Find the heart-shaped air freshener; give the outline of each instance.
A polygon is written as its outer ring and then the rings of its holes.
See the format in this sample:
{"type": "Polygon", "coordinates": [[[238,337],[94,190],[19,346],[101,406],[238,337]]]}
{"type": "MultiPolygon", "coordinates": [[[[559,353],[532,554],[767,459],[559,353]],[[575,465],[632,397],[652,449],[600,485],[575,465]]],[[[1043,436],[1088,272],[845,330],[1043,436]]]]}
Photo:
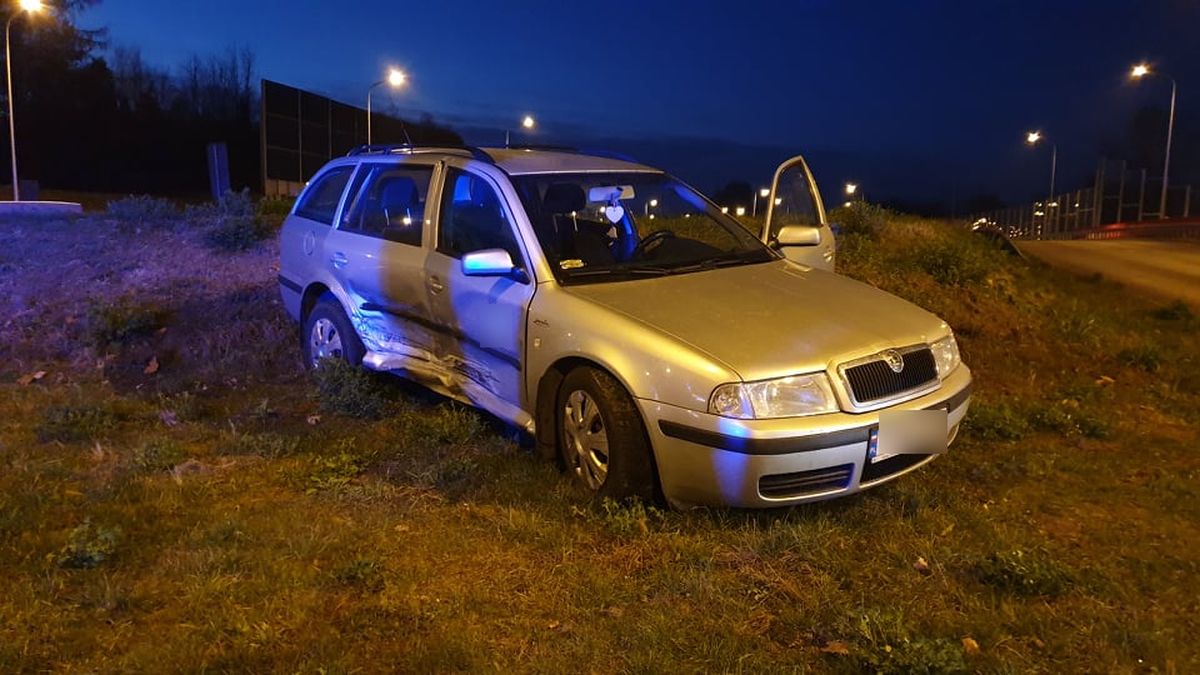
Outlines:
{"type": "Polygon", "coordinates": [[[618,205],[613,205],[605,207],[604,212],[605,215],[609,221],[615,224],[621,221],[624,215],[625,211],[623,207],[618,205]]]}

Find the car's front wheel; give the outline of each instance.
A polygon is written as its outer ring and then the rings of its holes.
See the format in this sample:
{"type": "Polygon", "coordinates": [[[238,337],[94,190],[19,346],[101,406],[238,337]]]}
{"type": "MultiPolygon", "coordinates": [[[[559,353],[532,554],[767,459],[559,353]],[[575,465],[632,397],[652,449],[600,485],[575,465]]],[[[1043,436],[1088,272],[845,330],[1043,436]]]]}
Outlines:
{"type": "Polygon", "coordinates": [[[302,341],[305,363],[309,368],[316,368],[320,361],[327,358],[341,359],[354,366],[360,365],[365,353],[365,349],[337,300],[332,294],[326,294],[319,299],[306,318],[302,334],[302,341]]]}
{"type": "Polygon", "coordinates": [[[558,435],[560,454],[568,471],[599,497],[623,501],[632,498],[653,501],[656,497],[657,479],[651,450],[640,415],[632,399],[619,382],[609,374],[591,367],[580,367],[567,374],[560,387],[558,401],[558,435]]]}

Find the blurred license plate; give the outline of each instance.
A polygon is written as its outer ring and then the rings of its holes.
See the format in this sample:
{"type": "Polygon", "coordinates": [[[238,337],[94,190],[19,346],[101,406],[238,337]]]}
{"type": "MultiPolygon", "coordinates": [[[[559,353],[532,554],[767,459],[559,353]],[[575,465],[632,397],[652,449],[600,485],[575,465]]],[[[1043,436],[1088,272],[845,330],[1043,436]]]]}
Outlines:
{"type": "Polygon", "coordinates": [[[868,448],[868,459],[872,464],[902,454],[935,454],[945,452],[947,448],[948,432],[948,412],[944,410],[921,410],[917,411],[881,411],[879,426],[871,432],[868,448]]]}

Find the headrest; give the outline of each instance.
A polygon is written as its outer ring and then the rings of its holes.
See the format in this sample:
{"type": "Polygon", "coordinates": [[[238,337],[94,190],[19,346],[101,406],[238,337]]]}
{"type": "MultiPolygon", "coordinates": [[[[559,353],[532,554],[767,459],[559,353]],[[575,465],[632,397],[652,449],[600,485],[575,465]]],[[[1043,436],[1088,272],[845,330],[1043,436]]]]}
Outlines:
{"type": "Polygon", "coordinates": [[[573,183],[552,183],[547,189],[543,199],[543,212],[549,214],[565,214],[584,210],[587,204],[585,192],[581,186],[573,183]]]}
{"type": "Polygon", "coordinates": [[[408,176],[395,176],[387,179],[382,188],[380,195],[380,203],[383,208],[394,209],[409,208],[417,204],[417,187],[414,179],[408,176]]]}

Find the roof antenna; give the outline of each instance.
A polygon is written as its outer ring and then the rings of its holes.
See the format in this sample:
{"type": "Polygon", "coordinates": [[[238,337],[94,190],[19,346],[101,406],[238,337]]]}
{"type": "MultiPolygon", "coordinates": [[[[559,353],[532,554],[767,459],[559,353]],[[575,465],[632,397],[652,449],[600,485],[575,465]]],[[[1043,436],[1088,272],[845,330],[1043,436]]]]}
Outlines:
{"type": "Polygon", "coordinates": [[[403,132],[407,143],[410,148],[414,146],[410,136],[407,130],[407,125],[402,119],[400,120],[401,124],[402,132],[403,132]]]}

